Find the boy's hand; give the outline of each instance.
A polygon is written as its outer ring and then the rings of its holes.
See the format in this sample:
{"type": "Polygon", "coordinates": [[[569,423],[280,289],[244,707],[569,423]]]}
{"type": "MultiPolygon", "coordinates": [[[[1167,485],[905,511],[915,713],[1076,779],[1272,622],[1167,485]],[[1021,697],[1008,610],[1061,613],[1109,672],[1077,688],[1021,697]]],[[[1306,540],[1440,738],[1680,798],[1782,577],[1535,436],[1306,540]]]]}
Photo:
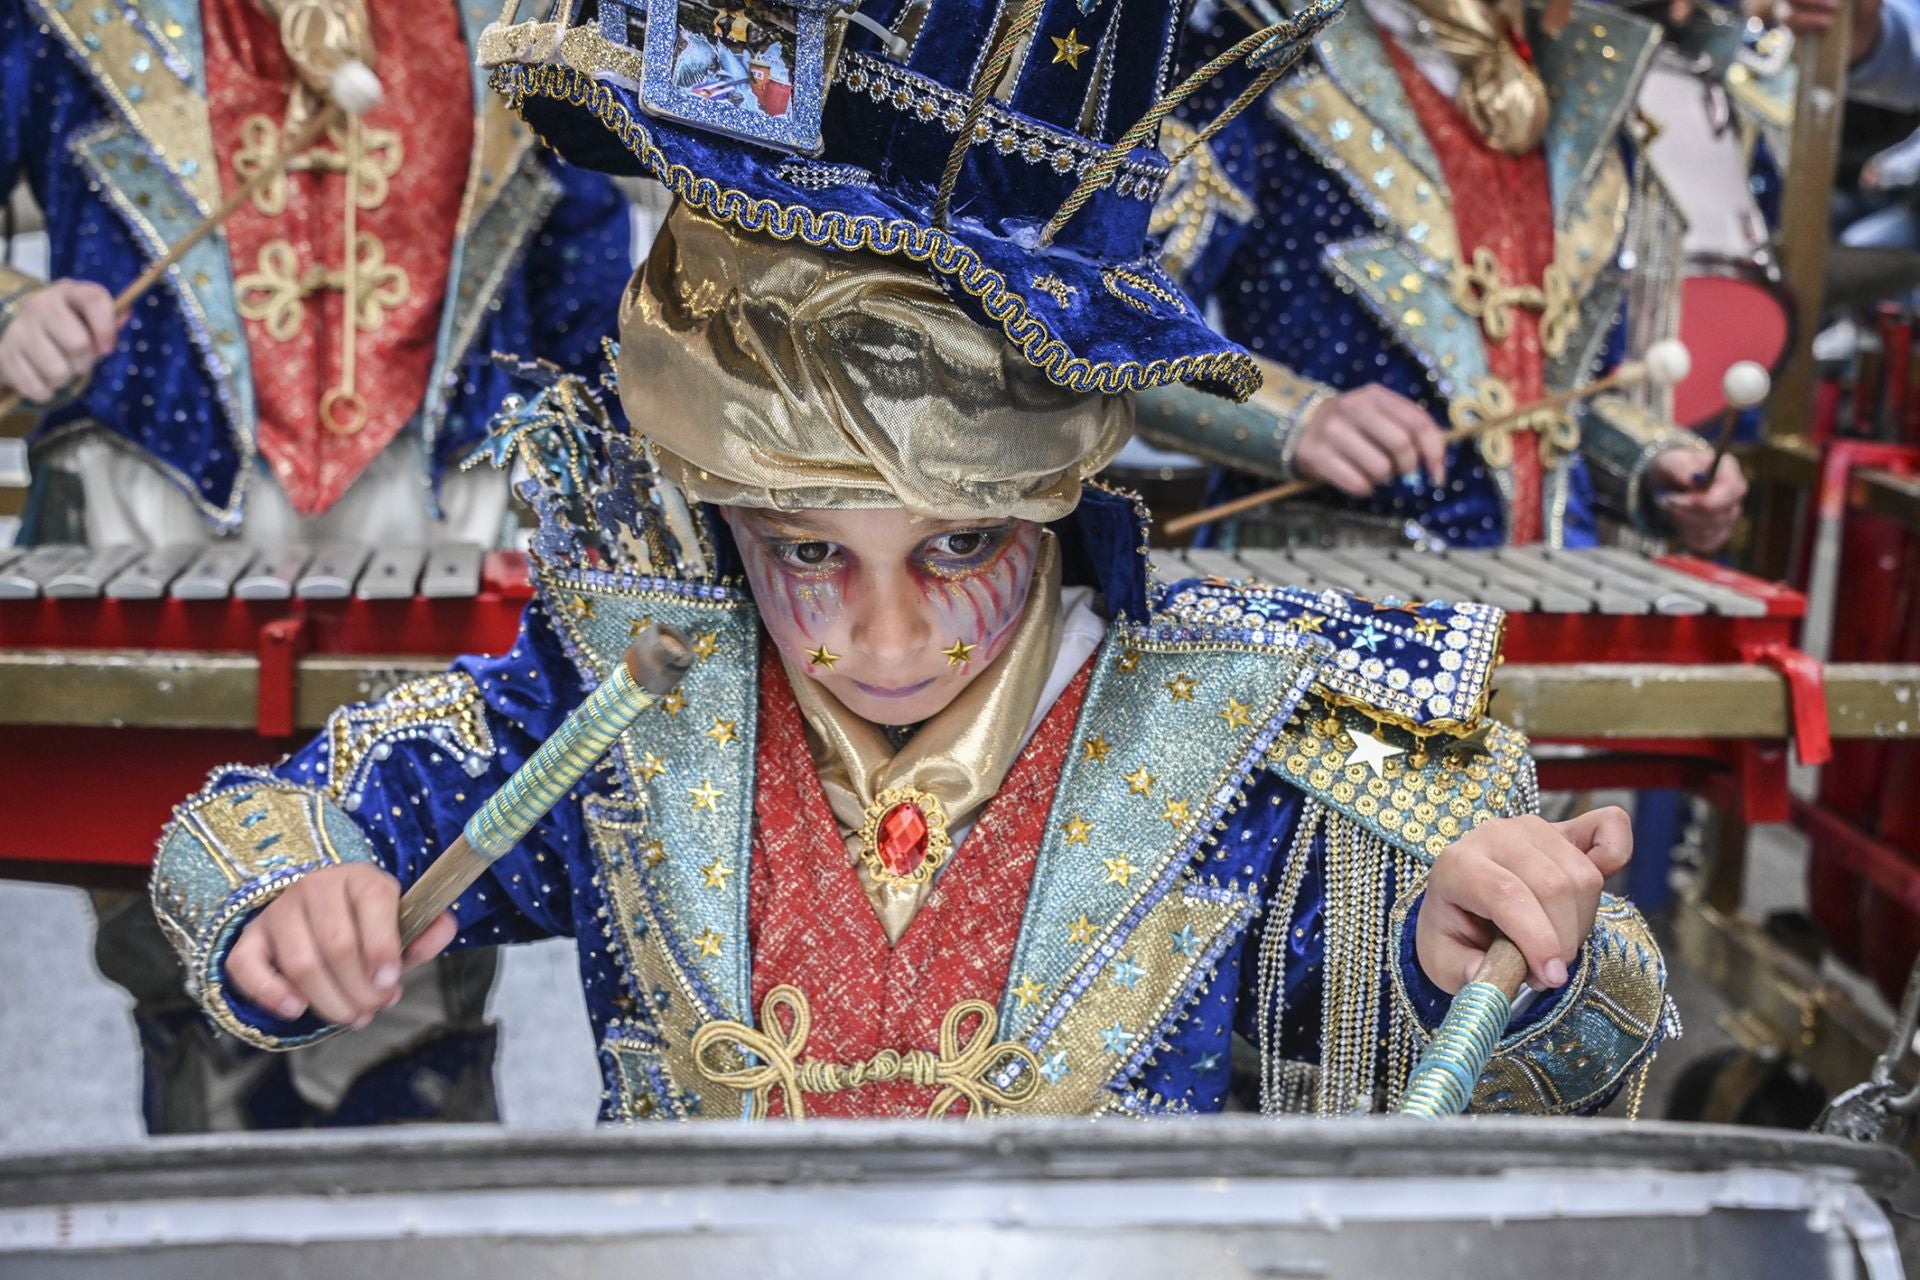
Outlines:
{"type": "Polygon", "coordinates": [[[1472,980],[1497,929],[1517,946],[1529,964],[1529,984],[1542,990],[1563,985],[1579,949],[1591,931],[1605,879],[1625,866],[1632,855],[1632,827],[1625,811],[1611,805],[1556,824],[1534,816],[1495,820],[1478,827],[1441,852],[1431,869],[1417,922],[1416,953],[1424,973],[1438,986],[1452,994],[1472,980]]]}
{"type": "Polygon", "coordinates": [[[96,363],[114,350],[121,322],[115,313],[112,294],[96,283],[62,278],[37,289],[14,304],[12,320],[0,331],[0,385],[34,402],[47,403],[92,370],[96,363]]]}
{"type": "Polygon", "coordinates": [[[360,1028],[401,997],[400,976],[437,955],[454,939],[458,926],[451,912],[444,913],[402,954],[398,925],[399,883],[385,871],[361,863],[320,868],[299,880],[247,925],[231,950],[226,965],[228,979],[247,999],[283,1018],[296,1018],[309,1009],[329,1023],[360,1028]]]}

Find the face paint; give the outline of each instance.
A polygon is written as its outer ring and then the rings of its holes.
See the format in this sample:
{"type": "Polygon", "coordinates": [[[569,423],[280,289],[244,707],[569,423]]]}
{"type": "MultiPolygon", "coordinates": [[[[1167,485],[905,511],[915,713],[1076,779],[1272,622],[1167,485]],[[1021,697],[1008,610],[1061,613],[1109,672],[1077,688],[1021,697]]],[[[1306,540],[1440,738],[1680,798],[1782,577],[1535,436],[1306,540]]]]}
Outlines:
{"type": "Polygon", "coordinates": [[[781,513],[736,508],[726,510],[769,636],[790,662],[819,681],[856,714],[880,724],[914,724],[937,713],[998,656],[1011,637],[1027,601],[1041,536],[1041,526],[1029,521],[942,522],[919,519],[899,509],[781,513]]]}

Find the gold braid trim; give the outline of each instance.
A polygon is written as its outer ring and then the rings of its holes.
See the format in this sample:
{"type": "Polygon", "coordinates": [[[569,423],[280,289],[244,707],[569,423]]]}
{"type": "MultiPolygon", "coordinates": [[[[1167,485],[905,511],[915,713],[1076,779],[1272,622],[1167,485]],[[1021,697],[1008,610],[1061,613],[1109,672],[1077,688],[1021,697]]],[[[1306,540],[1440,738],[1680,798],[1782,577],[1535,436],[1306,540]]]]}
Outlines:
{"type": "Polygon", "coordinates": [[[999,1020],[993,1006],[979,999],[956,1003],[942,1019],[938,1053],[920,1049],[884,1050],[863,1061],[848,1064],[802,1060],[811,1027],[811,1010],[805,994],[785,983],[770,990],[761,1008],[762,1030],[728,1019],[702,1025],[693,1040],[693,1058],[706,1080],[749,1095],[752,1119],[764,1119],[773,1089],[780,1088],[788,1117],[805,1119],[804,1094],[832,1094],[895,1080],[941,1089],[927,1112],[928,1119],[943,1117],[963,1098],[969,1103],[968,1118],[985,1116],[987,1109],[1012,1110],[1032,1098],[1039,1085],[1039,1060],[1023,1044],[995,1041],[999,1020]],[[975,1024],[970,1035],[962,1031],[970,1020],[975,1024]]]}

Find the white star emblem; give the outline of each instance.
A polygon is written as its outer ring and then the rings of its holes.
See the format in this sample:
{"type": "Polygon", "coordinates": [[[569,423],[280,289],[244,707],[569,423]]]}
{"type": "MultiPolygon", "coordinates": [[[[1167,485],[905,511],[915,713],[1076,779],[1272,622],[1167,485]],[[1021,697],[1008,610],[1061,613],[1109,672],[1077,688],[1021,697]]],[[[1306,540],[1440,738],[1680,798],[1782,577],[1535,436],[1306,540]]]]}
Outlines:
{"type": "Polygon", "coordinates": [[[1396,747],[1373,735],[1357,729],[1348,729],[1347,733],[1355,748],[1345,761],[1345,765],[1363,764],[1370,768],[1376,777],[1384,777],[1384,764],[1388,759],[1405,753],[1403,748],[1396,747]]]}

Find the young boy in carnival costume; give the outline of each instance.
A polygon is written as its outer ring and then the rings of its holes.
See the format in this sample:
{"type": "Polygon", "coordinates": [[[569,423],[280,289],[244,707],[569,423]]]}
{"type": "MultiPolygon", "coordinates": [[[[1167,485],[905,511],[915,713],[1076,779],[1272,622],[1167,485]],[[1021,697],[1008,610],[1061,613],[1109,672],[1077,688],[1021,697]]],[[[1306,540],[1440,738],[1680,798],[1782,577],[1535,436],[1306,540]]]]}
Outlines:
{"type": "Polygon", "coordinates": [[[1088,481],[1132,431],[1132,390],[1177,376],[1244,393],[1247,358],[1208,330],[1147,256],[1144,229],[1165,163],[1145,148],[1044,248],[1034,233],[1159,93],[1175,15],[1032,3],[1028,31],[955,0],[915,31],[850,29],[835,68],[820,160],[777,157],[635,110],[636,55],[599,28],[503,28],[518,59],[495,76],[535,127],[580,161],[657,173],[682,197],[622,305],[619,395],[645,440],[614,431],[590,388],[562,379],[500,417],[494,452],[531,461],[539,593],[516,647],[340,712],[319,740],[272,770],[229,770],[183,806],[160,848],[154,892],[216,1022],[253,1043],[290,1045],[377,1017],[403,968],[447,947],[573,936],[606,1084],[604,1118],[1215,1111],[1225,1104],[1232,1033],[1260,1047],[1265,1109],[1333,1114],[1386,1105],[1498,926],[1523,949],[1538,993],[1511,1028],[1474,1098],[1485,1109],[1562,1112],[1596,1109],[1640,1071],[1671,1024],[1660,956],[1638,915],[1600,890],[1630,851],[1618,810],[1542,822],[1523,739],[1483,716],[1502,615],[1476,604],[1397,605],[1217,581],[1156,582],[1144,558],[1145,512],[1088,481]],[[399,894],[652,623],[692,637],[693,668],[538,825],[403,954],[394,921],[399,894]],[[948,214],[938,186],[963,131],[991,144],[962,151],[948,214]],[[1074,132],[1091,92],[1104,107],[1093,143],[1074,132]]]}

